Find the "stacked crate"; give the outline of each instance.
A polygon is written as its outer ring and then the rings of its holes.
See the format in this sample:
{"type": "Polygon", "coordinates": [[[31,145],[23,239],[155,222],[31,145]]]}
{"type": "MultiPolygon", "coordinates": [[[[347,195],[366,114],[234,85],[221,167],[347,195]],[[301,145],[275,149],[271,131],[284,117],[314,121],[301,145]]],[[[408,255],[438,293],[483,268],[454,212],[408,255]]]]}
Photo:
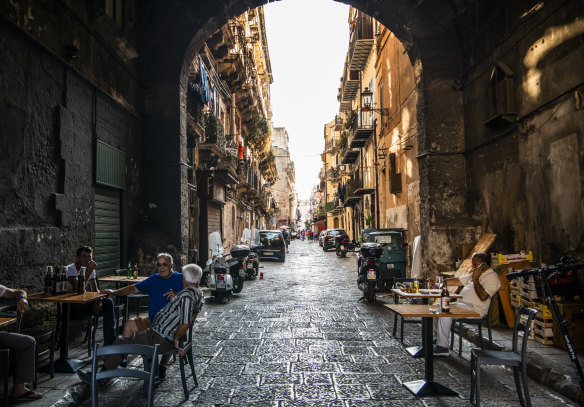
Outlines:
{"type": "Polygon", "coordinates": [[[530,336],[538,342],[546,345],[550,345],[554,343],[554,333],[552,315],[548,308],[542,301],[537,292],[534,279],[530,276],[525,282],[522,278],[510,281],[510,288],[511,304],[516,310],[522,305],[539,310],[534,319],[530,336]]]}
{"type": "Polygon", "coordinates": [[[549,309],[546,305],[540,303],[538,306],[539,311],[534,318],[533,323],[531,334],[532,338],[538,342],[546,345],[550,345],[554,344],[554,325],[551,313],[549,309]]]}
{"type": "MultiPolygon", "coordinates": [[[[584,302],[580,301],[562,301],[557,303],[562,319],[565,321],[567,330],[573,346],[576,349],[584,349],[584,302]]],[[[554,321],[554,342],[558,345],[565,347],[565,346],[559,330],[554,321]]]]}

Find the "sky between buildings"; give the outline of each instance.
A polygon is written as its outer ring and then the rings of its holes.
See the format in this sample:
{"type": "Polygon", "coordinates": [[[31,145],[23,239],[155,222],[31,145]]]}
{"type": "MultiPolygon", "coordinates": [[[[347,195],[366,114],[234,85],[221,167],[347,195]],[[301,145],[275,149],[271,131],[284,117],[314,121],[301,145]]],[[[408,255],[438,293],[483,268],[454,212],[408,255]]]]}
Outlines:
{"type": "Polygon", "coordinates": [[[324,148],[324,124],[332,121],[339,110],[339,103],[336,98],[348,45],[349,36],[348,17],[349,7],[331,0],[282,0],[264,6],[266,32],[273,76],[273,83],[271,87],[272,120],[275,127],[286,127],[289,136],[291,157],[295,164],[296,174],[296,189],[300,199],[307,199],[314,185],[318,183],[318,172],[322,165],[320,156],[324,148]]]}

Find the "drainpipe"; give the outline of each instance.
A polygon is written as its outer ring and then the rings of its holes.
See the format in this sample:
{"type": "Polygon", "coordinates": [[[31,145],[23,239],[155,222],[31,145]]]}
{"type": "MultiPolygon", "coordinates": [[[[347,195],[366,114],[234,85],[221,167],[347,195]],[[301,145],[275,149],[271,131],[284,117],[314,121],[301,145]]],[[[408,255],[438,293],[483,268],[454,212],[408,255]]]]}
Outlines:
{"type": "Polygon", "coordinates": [[[380,213],[379,204],[378,176],[378,172],[377,149],[377,141],[376,128],[377,120],[375,117],[373,124],[374,149],[374,160],[375,182],[375,191],[376,213],[376,229],[380,229],[379,221],[380,221],[379,217],[380,213]]]}

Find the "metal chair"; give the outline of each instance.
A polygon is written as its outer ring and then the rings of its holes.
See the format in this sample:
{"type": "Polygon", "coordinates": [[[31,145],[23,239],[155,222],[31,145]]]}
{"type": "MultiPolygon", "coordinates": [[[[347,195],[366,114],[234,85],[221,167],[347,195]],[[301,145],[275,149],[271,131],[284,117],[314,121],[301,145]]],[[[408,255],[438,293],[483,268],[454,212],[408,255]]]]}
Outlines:
{"type": "MultiPolygon", "coordinates": [[[[398,315],[401,319],[400,330],[400,341],[403,342],[404,322],[411,323],[421,322],[420,319],[410,319],[406,320],[402,317],[395,313],[394,314],[393,336],[396,337],[397,329],[398,315]]],[[[424,284],[424,279],[420,278],[408,278],[394,277],[394,285],[400,283],[400,284],[407,283],[412,283],[417,280],[419,284],[419,288],[423,288],[424,284]]],[[[394,293],[394,304],[400,304],[400,296],[394,293]]]]}
{"type": "Polygon", "coordinates": [[[0,348],[0,364],[3,368],[4,391],[3,404],[4,407],[8,407],[10,402],[9,397],[8,389],[10,373],[10,350],[7,348],[0,348]]]}
{"type": "Polygon", "coordinates": [[[92,407],[98,407],[98,380],[114,378],[115,377],[126,377],[137,378],[144,381],[144,388],[147,400],[147,406],[153,407],[153,390],[155,381],[155,377],[158,370],[158,363],[157,359],[158,345],[151,346],[134,344],[120,344],[100,347],[97,343],[94,349],[94,354],[92,366],[91,395],[91,403],[92,407]],[[130,354],[142,356],[149,363],[144,363],[144,370],[136,368],[125,368],[119,367],[115,369],[98,371],[98,361],[100,357],[117,354],[122,355],[128,355],[130,354]]]}
{"type": "Polygon", "coordinates": [[[195,387],[198,387],[198,382],[195,371],[194,366],[193,356],[192,349],[192,332],[193,326],[191,325],[187,334],[181,339],[180,343],[180,347],[184,349],[184,356],[179,356],[177,349],[172,349],[164,353],[166,355],[172,355],[176,358],[178,356],[181,374],[182,383],[185,400],[188,400],[189,396],[186,380],[185,369],[185,365],[187,361],[190,367],[195,387]]]}
{"type": "Polygon", "coordinates": [[[480,406],[480,368],[482,364],[487,365],[503,365],[513,367],[516,388],[521,406],[531,406],[530,398],[528,388],[528,380],[526,366],[527,365],[526,356],[527,344],[532,321],[537,311],[532,309],[521,306],[518,310],[513,333],[513,338],[512,351],[501,351],[474,349],[471,352],[471,385],[470,400],[472,404],[476,400],[476,407],[480,406]],[[523,337],[519,347],[519,335],[522,331],[523,337]],[[525,401],[522,393],[521,382],[523,382],[523,391],[525,394],[525,401]],[[521,381],[519,376],[521,370],[521,381]]]}
{"type": "Polygon", "coordinates": [[[454,342],[454,337],[455,331],[459,336],[459,346],[458,355],[461,356],[462,350],[462,324],[474,324],[478,325],[478,332],[480,344],[480,348],[483,349],[483,344],[482,325],[486,325],[488,330],[489,346],[489,350],[492,344],[492,314],[494,305],[498,303],[498,291],[491,298],[487,314],[481,319],[462,318],[453,320],[451,328],[451,332],[450,349],[453,350],[454,342]],[[456,328],[457,324],[459,328],[456,328]]]}
{"type": "MultiPolygon", "coordinates": [[[[133,294],[126,295],[126,306],[124,322],[128,319],[129,316],[130,300],[136,300],[136,316],[139,316],[139,312],[144,309],[144,310],[148,310],[148,305],[144,306],[140,305],[141,300],[149,300],[149,295],[144,293],[137,293],[133,294]]],[[[126,275],[127,271],[126,269],[117,269],[115,272],[116,275],[126,275]]]]}

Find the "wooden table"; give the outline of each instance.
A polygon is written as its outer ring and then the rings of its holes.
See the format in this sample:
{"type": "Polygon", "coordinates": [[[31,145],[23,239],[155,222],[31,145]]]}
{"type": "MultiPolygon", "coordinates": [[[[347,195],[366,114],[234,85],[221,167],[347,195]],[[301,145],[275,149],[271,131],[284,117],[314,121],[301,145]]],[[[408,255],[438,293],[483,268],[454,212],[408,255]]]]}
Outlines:
{"type": "Polygon", "coordinates": [[[4,327],[12,324],[17,322],[17,318],[3,317],[4,318],[0,318],[0,327],[4,327]]]}
{"type": "MultiPolygon", "coordinates": [[[[436,299],[441,297],[441,294],[436,291],[433,293],[424,293],[420,292],[414,293],[410,293],[403,291],[400,289],[393,289],[390,291],[395,294],[404,298],[413,299],[422,299],[424,304],[428,304],[428,299],[436,299]]],[[[420,358],[424,357],[424,350],[423,346],[412,346],[405,349],[412,357],[416,358],[420,358]]],[[[458,294],[454,294],[450,293],[450,298],[462,298],[462,296],[458,294]]],[[[428,289],[420,289],[424,292],[428,289]]],[[[422,332],[423,337],[425,332],[422,332]]]]}
{"type": "Polygon", "coordinates": [[[479,313],[451,304],[449,313],[430,313],[431,306],[426,304],[384,304],[384,306],[404,317],[410,318],[417,317],[422,317],[422,326],[423,344],[425,363],[425,373],[424,380],[418,380],[402,384],[413,394],[418,397],[437,396],[459,396],[456,392],[439,383],[434,381],[433,362],[433,334],[432,319],[444,317],[459,318],[481,318],[479,313]]]}
{"type": "Polygon", "coordinates": [[[60,358],[55,363],[55,372],[60,373],[74,373],[88,362],[76,359],[69,359],[68,355],[70,316],[70,304],[83,304],[95,301],[106,297],[105,294],[97,292],[86,292],[83,294],[78,294],[75,292],[70,292],[54,296],[46,294],[43,292],[32,294],[28,294],[28,301],[51,302],[58,303],[57,327],[56,331],[58,331],[59,324],[61,320],[63,312],[65,315],[64,322],[61,326],[60,351],[60,358]],[[63,311],[60,310],[63,303],[63,311]]]}

